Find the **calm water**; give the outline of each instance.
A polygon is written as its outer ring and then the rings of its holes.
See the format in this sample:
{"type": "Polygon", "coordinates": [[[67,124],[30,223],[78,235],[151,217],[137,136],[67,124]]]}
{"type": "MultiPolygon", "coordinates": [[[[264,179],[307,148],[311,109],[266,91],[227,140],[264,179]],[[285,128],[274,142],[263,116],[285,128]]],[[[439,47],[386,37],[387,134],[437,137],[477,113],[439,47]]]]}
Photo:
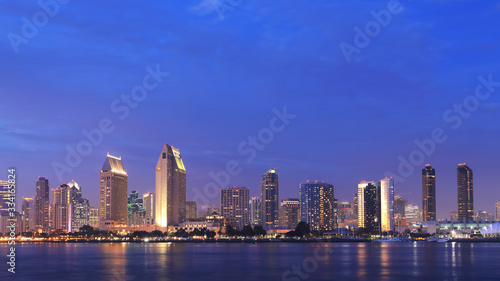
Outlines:
{"type": "Polygon", "coordinates": [[[374,245],[367,243],[294,244],[276,243],[270,244],[163,244],[30,244],[16,245],[17,262],[15,275],[7,272],[7,244],[0,244],[0,280],[114,280],[118,281],[145,280],[216,280],[220,281],[229,280],[288,280],[292,281],[307,280],[435,280],[443,281],[468,280],[500,280],[500,244],[419,243],[398,243],[374,245]]]}

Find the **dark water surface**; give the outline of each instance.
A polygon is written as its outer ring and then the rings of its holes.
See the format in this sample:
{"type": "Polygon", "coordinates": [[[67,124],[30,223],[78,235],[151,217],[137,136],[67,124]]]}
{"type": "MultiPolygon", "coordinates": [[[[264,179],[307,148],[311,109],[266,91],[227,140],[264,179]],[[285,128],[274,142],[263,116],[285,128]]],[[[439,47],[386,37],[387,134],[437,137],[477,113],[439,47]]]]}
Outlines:
{"type": "Polygon", "coordinates": [[[384,244],[356,243],[309,243],[305,244],[289,243],[236,244],[146,243],[140,244],[16,244],[16,274],[7,272],[7,244],[0,244],[0,280],[114,280],[118,281],[145,280],[222,280],[288,280],[292,281],[307,280],[435,280],[443,281],[468,280],[500,280],[500,244],[438,243],[390,243],[384,244]]]}

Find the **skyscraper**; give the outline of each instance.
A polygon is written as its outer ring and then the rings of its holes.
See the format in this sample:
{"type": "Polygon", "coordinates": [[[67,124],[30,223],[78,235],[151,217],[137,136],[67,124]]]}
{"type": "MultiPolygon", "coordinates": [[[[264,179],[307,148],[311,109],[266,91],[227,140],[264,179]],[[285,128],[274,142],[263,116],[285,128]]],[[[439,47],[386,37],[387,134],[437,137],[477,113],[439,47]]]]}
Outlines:
{"type": "Polygon", "coordinates": [[[426,164],[424,169],[422,169],[422,196],[423,204],[422,202],[423,210],[423,221],[436,221],[436,185],[435,170],[430,164],[426,164]]]}
{"type": "Polygon", "coordinates": [[[186,201],[186,219],[189,220],[196,220],[197,218],[197,205],[196,201],[186,201]]]}
{"type": "Polygon", "coordinates": [[[82,191],[80,185],[73,180],[67,184],[69,188],[69,195],[68,218],[68,232],[77,232],[85,225],[89,225],[90,221],[90,209],[89,200],[82,197],[82,191]]]}
{"type": "Polygon", "coordinates": [[[286,198],[281,201],[279,212],[279,226],[283,228],[295,228],[300,220],[300,200],[296,199],[286,198]]]}
{"type": "Polygon", "coordinates": [[[313,183],[300,183],[300,203],[301,220],[309,224],[312,230],[319,230],[324,231],[333,230],[336,220],[334,216],[334,187],[330,184],[317,181],[313,183]]]}
{"type": "Polygon", "coordinates": [[[127,206],[128,200],[127,196],[128,190],[128,176],[120,157],[116,157],[108,154],[100,172],[100,223],[104,223],[105,220],[111,220],[116,222],[116,224],[127,225],[128,214],[127,206]]]}
{"type": "Polygon", "coordinates": [[[261,213],[262,209],[261,205],[261,201],[259,197],[252,197],[249,201],[249,208],[250,224],[254,226],[257,225],[261,225],[261,213]]]}
{"type": "Polygon", "coordinates": [[[50,222],[49,221],[50,217],[49,208],[49,184],[48,180],[43,177],[38,177],[38,180],[36,182],[35,210],[35,221],[36,231],[41,231],[47,233],[50,231],[49,226],[50,222]]]}
{"type": "Polygon", "coordinates": [[[158,227],[166,227],[169,225],[176,225],[184,221],[186,217],[185,211],[186,197],[186,170],[182,159],[179,150],[167,144],[164,144],[156,166],[156,190],[155,194],[156,198],[156,217],[155,222],[158,227]]]}
{"type": "Polygon", "coordinates": [[[99,207],[98,207],[93,206],[89,207],[89,225],[95,229],[98,229],[100,220],[99,217],[99,207]]]}
{"type": "Polygon", "coordinates": [[[458,165],[457,172],[457,176],[458,210],[458,220],[462,222],[468,222],[474,220],[474,210],[473,187],[473,171],[464,163],[458,165]]]}
{"type": "Polygon", "coordinates": [[[8,198],[9,198],[9,185],[8,181],[6,181],[0,180],[0,215],[5,214],[8,212],[8,207],[9,209],[8,203],[10,202],[8,198]]]}
{"type": "Polygon", "coordinates": [[[135,226],[144,225],[146,222],[146,210],[143,205],[143,198],[139,198],[139,196],[138,191],[131,191],[128,200],[128,225],[131,226],[135,226]]]}
{"type": "Polygon", "coordinates": [[[143,195],[143,205],[146,210],[145,221],[146,219],[146,224],[154,224],[155,215],[156,207],[155,193],[153,192],[148,192],[144,194],[143,195]]]}
{"type": "Polygon", "coordinates": [[[34,202],[35,202],[33,198],[23,198],[22,209],[23,224],[23,228],[21,232],[34,232],[36,228],[35,227],[35,206],[34,202]]]}
{"type": "Polygon", "coordinates": [[[400,218],[404,218],[405,216],[405,207],[407,203],[407,200],[403,199],[400,195],[395,195],[394,204],[394,215],[400,218]]]}
{"type": "Polygon", "coordinates": [[[358,184],[358,227],[376,230],[379,229],[382,231],[394,231],[394,180],[391,178],[385,178],[379,181],[363,181],[358,184]],[[380,224],[380,226],[376,226],[373,224],[380,224]],[[365,190],[368,186],[369,190],[365,190]]]}
{"type": "Polygon", "coordinates": [[[262,222],[263,226],[273,227],[278,225],[279,219],[279,184],[278,179],[279,175],[277,174],[275,169],[270,169],[262,176],[261,187],[261,192],[262,222]]]}
{"type": "Polygon", "coordinates": [[[221,215],[226,218],[230,218],[232,217],[236,218],[237,225],[240,229],[245,225],[249,224],[249,203],[249,189],[245,187],[231,187],[220,190],[220,199],[221,215]]]}
{"type": "Polygon", "coordinates": [[[51,220],[51,230],[59,232],[68,232],[68,210],[70,197],[69,192],[70,187],[66,184],[62,184],[52,191],[52,195],[51,220]]]}

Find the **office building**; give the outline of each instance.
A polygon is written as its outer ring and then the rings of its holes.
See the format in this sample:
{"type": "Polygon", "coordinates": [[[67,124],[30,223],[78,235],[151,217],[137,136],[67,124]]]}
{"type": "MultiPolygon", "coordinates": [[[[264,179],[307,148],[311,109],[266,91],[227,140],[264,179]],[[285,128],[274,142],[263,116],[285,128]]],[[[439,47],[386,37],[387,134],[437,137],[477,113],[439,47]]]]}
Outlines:
{"type": "Polygon", "coordinates": [[[334,189],[333,185],[326,183],[317,181],[313,183],[308,181],[308,182],[300,184],[300,202],[301,220],[304,221],[310,225],[311,230],[326,231],[334,229],[336,220],[334,216],[334,189]]]}
{"type": "Polygon", "coordinates": [[[9,205],[8,203],[10,202],[9,197],[9,185],[8,181],[6,181],[0,180],[0,215],[7,215],[8,213],[9,205]]]}
{"type": "Polygon", "coordinates": [[[474,208],[473,185],[473,173],[472,169],[468,167],[465,163],[458,165],[457,172],[457,180],[458,214],[458,220],[462,222],[468,222],[474,220],[474,208]]]}
{"type": "Polygon", "coordinates": [[[407,200],[403,199],[400,195],[395,195],[394,204],[394,215],[395,217],[404,218],[405,216],[405,207],[407,203],[407,200]]]}
{"type": "Polygon", "coordinates": [[[286,198],[281,201],[279,212],[279,227],[284,228],[295,228],[300,220],[300,200],[296,199],[286,198]]]}
{"type": "Polygon", "coordinates": [[[250,223],[252,226],[261,225],[261,213],[262,209],[261,205],[261,201],[259,197],[252,197],[249,202],[250,223]]]}
{"type": "Polygon", "coordinates": [[[430,164],[426,164],[424,169],[422,169],[422,196],[423,204],[422,202],[423,210],[423,221],[436,221],[436,179],[435,170],[430,164]]]}
{"type": "Polygon", "coordinates": [[[380,230],[383,231],[394,231],[394,180],[391,178],[385,178],[379,181],[363,181],[358,184],[358,227],[363,228],[370,229],[374,231],[380,230]]]}
{"type": "Polygon", "coordinates": [[[196,201],[186,201],[186,219],[192,221],[196,220],[197,218],[197,205],[196,201]]]}
{"type": "Polygon", "coordinates": [[[277,226],[279,221],[279,180],[278,182],[279,175],[277,174],[275,169],[270,169],[262,176],[261,185],[261,206],[262,210],[261,212],[262,218],[261,218],[263,226],[272,227],[277,226]]]}
{"type": "Polygon", "coordinates": [[[146,224],[154,224],[155,215],[156,209],[156,204],[155,193],[153,192],[148,192],[144,194],[143,195],[143,205],[146,210],[145,219],[146,220],[146,224]]]}
{"type": "Polygon", "coordinates": [[[35,218],[35,200],[32,198],[23,198],[22,209],[22,217],[23,221],[22,226],[22,231],[20,232],[34,232],[36,231],[35,218]]]}
{"type": "Polygon", "coordinates": [[[116,157],[108,154],[100,172],[100,203],[99,207],[100,213],[100,223],[109,223],[113,220],[113,225],[127,225],[128,215],[127,205],[128,201],[127,195],[128,191],[128,176],[122,162],[121,157],[116,157]]]}
{"type": "Polygon", "coordinates": [[[186,206],[186,171],[179,149],[173,147],[166,144],[164,144],[156,166],[156,190],[155,194],[156,198],[156,217],[155,221],[156,225],[163,228],[172,225],[177,225],[185,220],[186,216],[186,206]]]}
{"type": "Polygon", "coordinates": [[[99,207],[94,206],[90,206],[92,207],[89,207],[89,225],[96,230],[99,229],[100,222],[99,207]]]}
{"type": "Polygon", "coordinates": [[[49,204],[50,206],[49,197],[49,181],[43,177],[38,177],[38,180],[36,182],[35,210],[35,222],[36,232],[41,232],[48,233],[50,229],[49,230],[50,224],[50,215],[49,204]]]}
{"type": "Polygon", "coordinates": [[[220,189],[220,201],[221,215],[225,218],[236,218],[236,224],[241,230],[244,226],[249,224],[249,203],[249,189],[245,187],[228,187],[230,188],[220,189]]]}

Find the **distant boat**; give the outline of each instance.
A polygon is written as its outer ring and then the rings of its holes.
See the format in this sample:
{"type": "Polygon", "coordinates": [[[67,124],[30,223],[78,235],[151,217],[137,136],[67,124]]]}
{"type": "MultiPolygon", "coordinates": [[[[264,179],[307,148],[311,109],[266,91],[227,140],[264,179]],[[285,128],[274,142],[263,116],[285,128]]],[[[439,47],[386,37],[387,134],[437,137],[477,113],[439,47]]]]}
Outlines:
{"type": "Polygon", "coordinates": [[[449,240],[449,238],[447,237],[442,238],[434,236],[432,236],[427,239],[427,242],[441,242],[439,243],[448,242],[449,240]]]}

